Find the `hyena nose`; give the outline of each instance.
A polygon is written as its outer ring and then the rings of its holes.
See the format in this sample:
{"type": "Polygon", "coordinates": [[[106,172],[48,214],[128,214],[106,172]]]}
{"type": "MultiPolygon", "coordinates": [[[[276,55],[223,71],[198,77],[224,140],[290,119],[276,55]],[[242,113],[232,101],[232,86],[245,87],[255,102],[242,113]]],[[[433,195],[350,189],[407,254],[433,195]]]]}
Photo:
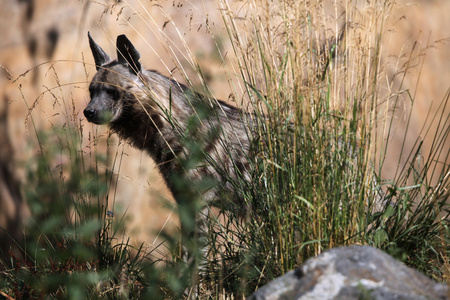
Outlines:
{"type": "Polygon", "coordinates": [[[86,108],[84,111],[84,113],[85,117],[89,120],[93,119],[96,115],[96,113],[97,113],[95,109],[90,108],[86,108]]]}

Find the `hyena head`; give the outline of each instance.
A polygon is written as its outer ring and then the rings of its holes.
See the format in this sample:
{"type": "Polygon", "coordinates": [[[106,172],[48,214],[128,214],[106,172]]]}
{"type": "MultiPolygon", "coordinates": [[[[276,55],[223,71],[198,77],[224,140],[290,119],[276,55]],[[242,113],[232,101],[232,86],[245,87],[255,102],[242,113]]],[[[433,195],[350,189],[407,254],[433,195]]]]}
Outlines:
{"type": "Polygon", "coordinates": [[[139,76],[141,70],[141,66],[139,62],[140,55],[125,35],[121,35],[117,37],[117,60],[112,60],[108,54],[94,41],[88,32],[90,47],[94,58],[97,71],[91,82],[89,89],[91,101],[85,109],[84,114],[88,121],[97,124],[111,124],[119,119],[128,102],[132,102],[136,97],[131,92],[133,87],[138,86],[139,76]]]}

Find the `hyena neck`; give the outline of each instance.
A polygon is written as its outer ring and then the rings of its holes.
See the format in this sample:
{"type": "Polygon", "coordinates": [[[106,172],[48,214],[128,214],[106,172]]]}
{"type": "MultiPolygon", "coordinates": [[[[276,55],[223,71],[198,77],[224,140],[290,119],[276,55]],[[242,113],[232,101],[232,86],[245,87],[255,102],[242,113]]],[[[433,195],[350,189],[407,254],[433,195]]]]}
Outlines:
{"type": "Polygon", "coordinates": [[[158,114],[149,110],[143,111],[134,107],[125,109],[120,119],[111,124],[111,129],[121,138],[129,142],[134,147],[147,152],[158,164],[166,162],[166,155],[162,155],[163,152],[173,152],[169,150],[175,145],[171,145],[174,139],[169,136],[165,135],[169,130],[169,124],[158,114]]]}
{"type": "Polygon", "coordinates": [[[170,189],[172,187],[170,176],[179,169],[176,160],[176,156],[180,150],[179,138],[177,132],[169,122],[162,109],[170,110],[175,120],[183,120],[185,116],[179,115],[180,109],[172,104],[173,109],[168,107],[169,103],[168,99],[169,89],[179,95],[183,90],[173,82],[166,77],[152,71],[147,71],[141,73],[142,85],[131,87],[130,94],[134,95],[124,103],[124,107],[119,119],[110,124],[111,129],[118,134],[120,138],[129,142],[132,146],[148,153],[158,166],[170,189]],[[159,102],[155,105],[155,98],[159,102]],[[161,85],[161,81],[167,85],[161,85]]]}
{"type": "MultiPolygon", "coordinates": [[[[162,132],[166,131],[164,127],[159,124],[161,128],[158,128],[149,122],[143,120],[150,120],[150,117],[146,114],[142,114],[138,111],[135,111],[136,114],[132,114],[124,117],[111,124],[111,129],[122,139],[130,143],[134,147],[145,152],[154,160],[163,176],[170,189],[172,188],[170,174],[179,169],[176,163],[176,153],[177,149],[173,149],[171,145],[168,144],[162,132]]],[[[158,116],[153,116],[152,119],[158,119],[158,116]]]]}

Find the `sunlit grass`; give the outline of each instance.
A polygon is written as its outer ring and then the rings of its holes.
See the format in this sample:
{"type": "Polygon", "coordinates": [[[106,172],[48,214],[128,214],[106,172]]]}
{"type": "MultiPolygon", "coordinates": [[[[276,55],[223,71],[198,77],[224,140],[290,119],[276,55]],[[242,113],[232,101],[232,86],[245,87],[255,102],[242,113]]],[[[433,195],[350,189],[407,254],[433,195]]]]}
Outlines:
{"type": "MultiPolygon", "coordinates": [[[[5,262],[1,290],[19,299],[44,297],[136,299],[141,298],[180,298],[192,287],[199,298],[239,299],[253,292],[260,286],[329,248],[353,244],[367,244],[381,249],[437,280],[449,280],[449,248],[448,203],[450,183],[449,150],[445,148],[449,137],[450,117],[444,113],[449,103],[449,94],[441,101],[440,115],[430,116],[430,121],[438,124],[436,133],[424,129],[424,134],[434,136],[432,150],[428,157],[423,157],[420,138],[409,156],[407,165],[398,165],[398,172],[387,178],[381,178],[391,126],[389,115],[405,99],[414,102],[406,91],[400,93],[389,80],[382,63],[383,49],[381,42],[393,4],[388,1],[369,1],[359,5],[348,4],[345,14],[338,14],[331,25],[320,2],[294,3],[247,2],[236,10],[228,1],[218,0],[226,36],[215,35],[214,26],[208,27],[216,41],[235,104],[243,109],[242,121],[251,124],[248,134],[252,139],[252,151],[248,156],[251,180],[227,178],[244,204],[209,214],[206,247],[191,243],[194,252],[207,249],[207,255],[199,260],[201,271],[190,269],[180,257],[179,237],[163,233],[165,242],[159,246],[172,255],[158,261],[142,248],[134,249],[123,236],[120,228],[127,225],[113,213],[117,177],[103,165],[114,165],[112,169],[120,173],[121,151],[109,145],[104,151],[97,147],[98,136],[82,137],[83,130],[71,102],[59,98],[66,108],[66,125],[45,135],[36,130],[40,152],[27,164],[28,176],[24,193],[32,212],[23,259],[15,258],[5,262]],[[231,48],[224,50],[222,38],[227,40],[231,48]],[[83,138],[88,140],[88,147],[81,148],[83,138]]],[[[200,92],[211,94],[192,50],[184,43],[172,50],[176,42],[165,37],[158,41],[167,44],[171,58],[188,83],[201,82],[200,92]],[[185,58],[198,77],[191,81],[176,55],[185,52],[185,58]]],[[[204,160],[219,168],[203,150],[202,141],[183,140],[191,153],[182,164],[188,168],[204,160]]],[[[193,207],[179,207],[181,217],[187,219],[201,210],[202,201],[193,194],[193,207]]],[[[165,35],[142,7],[132,7],[158,35],[165,35]]],[[[212,181],[186,182],[180,179],[180,186],[204,190],[212,181]]],[[[405,76],[406,70],[398,68],[396,75],[405,76]]],[[[195,130],[195,121],[186,130],[195,130]]]]}

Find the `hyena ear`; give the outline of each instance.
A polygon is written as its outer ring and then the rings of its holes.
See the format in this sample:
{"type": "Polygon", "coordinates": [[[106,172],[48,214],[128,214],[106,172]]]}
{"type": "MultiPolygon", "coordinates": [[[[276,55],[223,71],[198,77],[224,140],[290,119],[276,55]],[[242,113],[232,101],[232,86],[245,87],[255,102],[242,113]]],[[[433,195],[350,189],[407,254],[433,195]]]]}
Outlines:
{"type": "Polygon", "coordinates": [[[140,54],[125,35],[121,35],[117,37],[117,41],[116,45],[117,49],[117,55],[119,63],[120,63],[126,66],[133,72],[137,75],[141,70],[141,65],[139,61],[140,57],[140,54]]]}
{"type": "Polygon", "coordinates": [[[108,62],[112,60],[111,59],[107,53],[93,40],[89,32],[88,31],[88,35],[90,47],[95,61],[96,68],[98,71],[100,67],[104,65],[108,62]]]}

